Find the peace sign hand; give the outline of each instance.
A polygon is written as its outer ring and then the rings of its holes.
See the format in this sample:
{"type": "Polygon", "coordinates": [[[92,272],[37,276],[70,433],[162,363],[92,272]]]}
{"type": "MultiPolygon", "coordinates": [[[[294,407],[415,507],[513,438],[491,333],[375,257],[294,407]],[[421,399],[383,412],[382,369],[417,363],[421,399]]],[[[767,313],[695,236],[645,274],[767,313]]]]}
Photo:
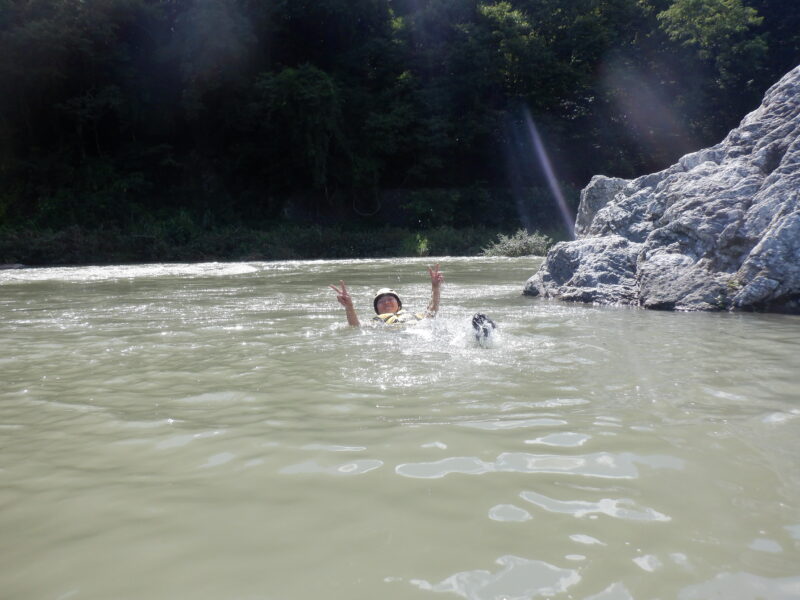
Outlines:
{"type": "Polygon", "coordinates": [[[353,308],[353,302],[351,297],[346,287],[345,282],[340,280],[341,290],[334,285],[328,285],[336,294],[337,299],[340,304],[346,308],[353,308]]]}
{"type": "Polygon", "coordinates": [[[440,287],[444,280],[443,274],[439,270],[439,263],[432,267],[428,267],[428,271],[430,275],[431,279],[432,287],[436,289],[440,287]]]}

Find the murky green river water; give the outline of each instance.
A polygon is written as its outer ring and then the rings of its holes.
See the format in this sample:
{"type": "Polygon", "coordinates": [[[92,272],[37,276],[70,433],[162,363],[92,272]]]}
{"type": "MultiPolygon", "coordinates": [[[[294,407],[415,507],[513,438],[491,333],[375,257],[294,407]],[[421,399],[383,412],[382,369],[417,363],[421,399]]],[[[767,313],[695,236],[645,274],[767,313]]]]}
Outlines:
{"type": "Polygon", "coordinates": [[[425,261],[329,261],[43,269],[0,272],[0,597],[11,599],[411,599],[461,597],[472,599],[574,598],[587,599],[797,599],[800,586],[800,318],[780,315],[678,314],[573,305],[521,297],[521,288],[538,259],[441,259],[446,279],[440,319],[400,331],[349,329],[328,285],[342,279],[349,283],[362,319],[370,316],[371,290],[390,284],[400,291],[408,308],[424,309],[430,291],[425,261]],[[470,339],[469,316],[486,311],[501,327],[495,347],[483,350],[470,339]]]}

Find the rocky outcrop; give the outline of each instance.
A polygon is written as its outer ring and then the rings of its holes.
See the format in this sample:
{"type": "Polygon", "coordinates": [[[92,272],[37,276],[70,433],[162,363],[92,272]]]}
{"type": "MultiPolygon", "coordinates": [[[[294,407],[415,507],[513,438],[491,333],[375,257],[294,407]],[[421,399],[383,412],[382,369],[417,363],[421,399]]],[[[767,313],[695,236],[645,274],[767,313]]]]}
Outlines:
{"type": "Polygon", "coordinates": [[[767,91],[761,107],[749,114],[720,144],[685,156],[667,170],[630,180],[595,176],[583,191],[575,225],[577,240],[554,245],[538,272],[525,283],[524,294],[588,302],[635,305],[656,309],[697,310],[758,310],[800,312],[800,67],[795,68],[767,91]]]}

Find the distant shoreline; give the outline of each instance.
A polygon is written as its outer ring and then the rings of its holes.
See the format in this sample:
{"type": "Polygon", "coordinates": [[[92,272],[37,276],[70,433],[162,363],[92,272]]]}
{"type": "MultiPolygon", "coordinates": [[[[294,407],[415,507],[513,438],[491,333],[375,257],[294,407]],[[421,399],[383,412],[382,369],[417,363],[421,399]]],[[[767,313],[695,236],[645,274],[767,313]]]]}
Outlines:
{"type": "Polygon", "coordinates": [[[25,228],[5,228],[0,231],[0,269],[48,266],[122,264],[162,262],[368,258],[450,255],[474,256],[480,254],[482,249],[492,243],[501,232],[487,229],[442,227],[417,231],[397,227],[349,228],[338,226],[283,225],[268,229],[247,228],[239,226],[205,229],[185,229],[154,226],[148,230],[127,231],[119,228],[95,229],[72,226],[58,230],[41,230],[25,228]]]}

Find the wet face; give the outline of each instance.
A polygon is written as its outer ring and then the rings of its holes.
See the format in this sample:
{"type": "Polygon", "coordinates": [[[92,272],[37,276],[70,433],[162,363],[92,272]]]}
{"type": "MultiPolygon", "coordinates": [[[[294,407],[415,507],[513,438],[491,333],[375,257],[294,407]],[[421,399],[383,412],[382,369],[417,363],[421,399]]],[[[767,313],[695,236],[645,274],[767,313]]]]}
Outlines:
{"type": "Polygon", "coordinates": [[[392,295],[387,294],[382,296],[377,300],[376,305],[377,310],[378,314],[393,313],[397,312],[400,307],[398,302],[396,298],[392,295]]]}

